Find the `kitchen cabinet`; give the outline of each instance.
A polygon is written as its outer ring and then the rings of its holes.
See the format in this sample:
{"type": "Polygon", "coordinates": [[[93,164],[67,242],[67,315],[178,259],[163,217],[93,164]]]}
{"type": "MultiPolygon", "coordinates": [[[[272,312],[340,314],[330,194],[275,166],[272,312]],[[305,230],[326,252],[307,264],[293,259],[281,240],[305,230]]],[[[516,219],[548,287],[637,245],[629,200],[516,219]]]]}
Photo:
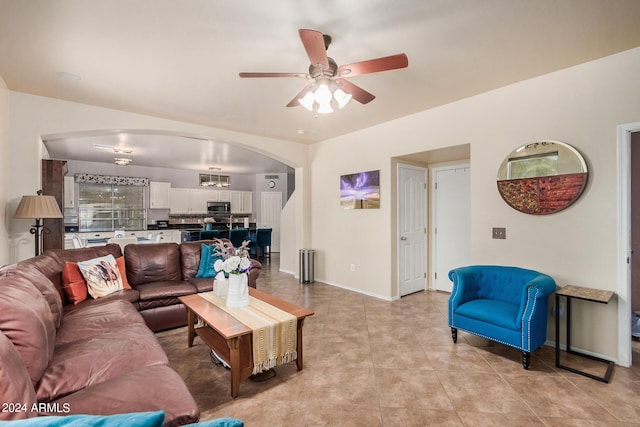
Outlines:
{"type": "Polygon", "coordinates": [[[150,182],[150,208],[155,209],[170,209],[171,183],[167,182],[150,182]]]}
{"type": "Polygon", "coordinates": [[[190,189],[172,188],[170,192],[170,212],[173,214],[190,213],[190,189]]]}
{"type": "Polygon", "coordinates": [[[230,191],[231,213],[252,213],[252,192],[248,191],[230,191]]]}
{"type": "Polygon", "coordinates": [[[64,208],[76,208],[75,197],[75,181],[73,176],[64,176],[64,208]]]}
{"type": "Polygon", "coordinates": [[[210,199],[211,195],[209,190],[175,188],[171,188],[170,211],[171,214],[207,214],[207,203],[210,199]]]}
{"type": "Polygon", "coordinates": [[[228,190],[219,190],[219,196],[217,201],[222,202],[230,202],[230,193],[232,193],[228,190]]]}
{"type": "Polygon", "coordinates": [[[190,213],[199,214],[207,214],[207,203],[210,199],[211,195],[211,191],[209,190],[192,189],[190,195],[190,201],[191,209],[190,213]]]}
{"type": "Polygon", "coordinates": [[[216,202],[230,202],[230,191],[226,190],[212,189],[206,189],[207,197],[207,201],[216,202]]]}

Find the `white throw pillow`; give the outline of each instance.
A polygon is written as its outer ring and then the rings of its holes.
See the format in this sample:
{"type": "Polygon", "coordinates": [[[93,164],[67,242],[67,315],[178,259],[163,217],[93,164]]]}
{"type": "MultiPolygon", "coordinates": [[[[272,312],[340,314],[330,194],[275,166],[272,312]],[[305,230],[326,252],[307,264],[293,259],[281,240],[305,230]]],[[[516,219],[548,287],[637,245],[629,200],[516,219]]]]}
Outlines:
{"type": "Polygon", "coordinates": [[[112,254],[106,256],[86,261],[78,262],[80,270],[87,283],[87,288],[90,295],[95,299],[106,296],[123,289],[123,282],[115,259],[112,254]]]}

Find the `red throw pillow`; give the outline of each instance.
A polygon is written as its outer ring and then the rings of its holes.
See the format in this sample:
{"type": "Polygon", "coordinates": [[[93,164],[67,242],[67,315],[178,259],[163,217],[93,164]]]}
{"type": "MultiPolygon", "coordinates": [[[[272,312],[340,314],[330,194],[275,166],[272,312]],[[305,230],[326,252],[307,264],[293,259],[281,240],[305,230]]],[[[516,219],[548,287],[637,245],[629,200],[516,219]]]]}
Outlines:
{"type": "Polygon", "coordinates": [[[74,304],[77,304],[87,299],[87,285],[77,263],[70,262],[66,262],[62,274],[63,289],[65,294],[66,299],[74,304]]]}
{"type": "Polygon", "coordinates": [[[128,282],[126,272],[125,262],[124,255],[120,257],[116,258],[116,262],[119,272],[120,273],[123,286],[123,289],[132,289],[128,282]]]}

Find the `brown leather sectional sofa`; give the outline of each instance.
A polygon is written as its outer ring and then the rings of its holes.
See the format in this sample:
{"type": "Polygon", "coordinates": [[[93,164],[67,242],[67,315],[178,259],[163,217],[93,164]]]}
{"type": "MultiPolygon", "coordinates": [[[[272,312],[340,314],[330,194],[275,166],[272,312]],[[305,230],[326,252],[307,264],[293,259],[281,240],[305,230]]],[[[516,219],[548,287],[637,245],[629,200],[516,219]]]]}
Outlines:
{"type": "MultiPolygon", "coordinates": [[[[212,290],[213,279],[195,279],[200,260],[200,244],[209,242],[166,243],[126,246],[124,256],[128,281],[131,288],[94,300],[90,298],[76,305],[66,303],[62,285],[62,273],[65,263],[82,261],[107,255],[122,256],[120,246],[114,244],[91,248],[47,251],[41,255],[0,269],[0,403],[4,405],[0,414],[0,419],[16,419],[44,415],[89,414],[107,415],[121,413],[164,410],[166,414],[165,425],[181,425],[199,421],[199,410],[192,396],[181,378],[169,365],[167,357],[152,332],[186,325],[186,311],[178,300],[179,296],[212,290]]],[[[254,287],[261,268],[260,262],[254,261],[248,282],[254,287]]]]}

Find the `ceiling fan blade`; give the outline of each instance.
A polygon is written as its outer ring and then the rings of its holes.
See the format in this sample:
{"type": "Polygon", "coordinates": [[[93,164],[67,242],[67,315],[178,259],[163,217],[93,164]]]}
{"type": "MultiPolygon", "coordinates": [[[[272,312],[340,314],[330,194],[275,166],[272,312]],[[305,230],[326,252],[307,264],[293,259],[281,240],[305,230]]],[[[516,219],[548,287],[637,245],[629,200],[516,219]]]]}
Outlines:
{"type": "Polygon", "coordinates": [[[329,65],[324,38],[322,33],[318,31],[305,29],[299,29],[299,34],[312,66],[320,64],[324,69],[328,69],[329,65]]]}
{"type": "Polygon", "coordinates": [[[309,85],[302,89],[286,106],[287,107],[295,107],[300,105],[298,101],[300,99],[305,96],[307,92],[311,90],[312,85],[309,85]]]}
{"type": "Polygon", "coordinates": [[[337,71],[337,76],[348,76],[348,77],[379,72],[403,68],[408,67],[408,59],[405,53],[394,55],[340,66],[337,71]]]}
{"type": "Polygon", "coordinates": [[[356,85],[342,78],[335,79],[335,81],[339,83],[342,90],[347,93],[353,95],[351,97],[362,104],[366,104],[370,102],[375,99],[375,96],[356,85]]]}
{"type": "Polygon", "coordinates": [[[291,77],[301,77],[305,78],[309,76],[305,73],[290,73],[268,72],[240,72],[239,75],[242,78],[268,78],[291,77]]]}

